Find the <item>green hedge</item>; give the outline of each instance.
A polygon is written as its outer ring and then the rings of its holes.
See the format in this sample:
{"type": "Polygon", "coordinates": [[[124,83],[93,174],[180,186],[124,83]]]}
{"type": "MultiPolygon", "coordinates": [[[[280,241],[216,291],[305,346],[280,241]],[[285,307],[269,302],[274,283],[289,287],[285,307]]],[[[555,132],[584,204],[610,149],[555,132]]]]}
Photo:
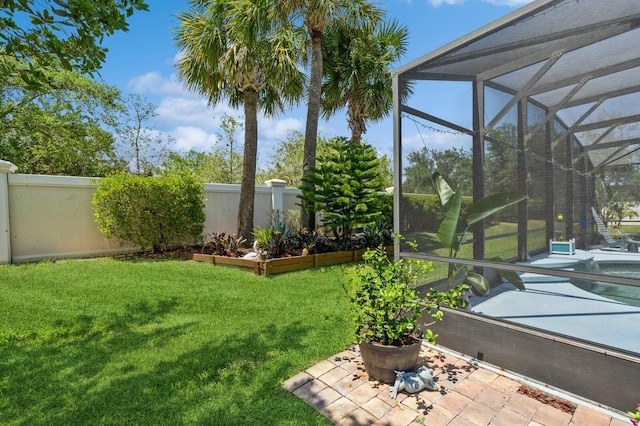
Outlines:
{"type": "Polygon", "coordinates": [[[204,188],[193,175],[172,175],[160,177],[144,177],[121,173],[101,179],[93,199],[94,212],[99,228],[107,238],[115,237],[139,246],[144,250],[150,249],[154,252],[161,251],[185,238],[198,239],[202,232],[205,219],[204,206],[204,188]]]}
{"type": "MultiPolygon", "coordinates": [[[[433,194],[403,194],[403,200],[402,209],[403,213],[402,222],[402,229],[406,232],[436,232],[444,217],[444,211],[441,206],[437,196],[433,194]]],[[[546,214],[544,200],[538,199],[527,199],[529,219],[544,219],[546,214]]],[[[517,204],[508,207],[492,216],[490,220],[493,222],[517,222],[518,208],[517,204]]],[[[462,218],[465,218],[468,210],[472,203],[472,197],[463,197],[462,204],[462,218]]]]}
{"type": "MultiPolygon", "coordinates": [[[[437,195],[431,194],[403,194],[402,207],[403,214],[401,226],[405,232],[436,232],[444,217],[445,212],[440,203],[437,195]]],[[[465,218],[468,210],[472,203],[472,197],[463,197],[462,202],[462,217],[465,218]]]]}

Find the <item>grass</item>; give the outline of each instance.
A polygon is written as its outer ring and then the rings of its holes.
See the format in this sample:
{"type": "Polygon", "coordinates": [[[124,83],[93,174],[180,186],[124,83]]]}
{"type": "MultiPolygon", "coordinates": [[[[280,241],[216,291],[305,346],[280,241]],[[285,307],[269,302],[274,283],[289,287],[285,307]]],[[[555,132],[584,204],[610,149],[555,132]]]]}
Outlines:
{"type": "MultiPolygon", "coordinates": [[[[485,258],[498,257],[502,259],[509,259],[514,258],[517,254],[517,248],[518,244],[517,235],[488,240],[486,241],[485,258]]],[[[422,248],[439,245],[440,243],[435,232],[420,232],[418,233],[407,233],[405,236],[407,240],[418,242],[418,252],[422,248]]],[[[485,237],[489,237],[517,232],[517,223],[499,222],[488,226],[485,230],[485,237]]],[[[544,230],[529,233],[528,238],[529,251],[546,248],[546,239],[544,230]]],[[[434,281],[447,277],[448,264],[440,262],[433,262],[433,272],[429,275],[433,276],[434,281]]],[[[457,254],[457,258],[464,259],[473,259],[473,248],[472,244],[465,244],[457,254]]],[[[427,253],[448,257],[450,252],[444,247],[427,251],[427,253]]],[[[544,227],[544,222],[539,220],[529,220],[529,229],[538,229],[544,227]]]]}
{"type": "Polygon", "coordinates": [[[130,262],[102,259],[0,267],[0,302],[4,316],[0,326],[0,425],[125,425],[182,425],[229,424],[318,425],[329,423],[312,408],[282,388],[283,381],[320,360],[345,349],[351,341],[347,301],[342,289],[342,273],[339,267],[296,272],[264,278],[239,270],[186,261],[130,262]]]}

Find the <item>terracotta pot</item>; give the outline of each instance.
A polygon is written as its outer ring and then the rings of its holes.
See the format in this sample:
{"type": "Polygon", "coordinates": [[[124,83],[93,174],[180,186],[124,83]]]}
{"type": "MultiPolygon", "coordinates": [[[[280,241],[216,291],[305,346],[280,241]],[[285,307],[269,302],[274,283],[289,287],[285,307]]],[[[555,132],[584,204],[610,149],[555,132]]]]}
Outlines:
{"type": "Polygon", "coordinates": [[[416,343],[403,346],[390,346],[369,342],[361,342],[359,346],[364,365],[369,377],[387,384],[394,384],[396,377],[396,371],[416,371],[421,347],[421,341],[416,341],[416,343]]]}

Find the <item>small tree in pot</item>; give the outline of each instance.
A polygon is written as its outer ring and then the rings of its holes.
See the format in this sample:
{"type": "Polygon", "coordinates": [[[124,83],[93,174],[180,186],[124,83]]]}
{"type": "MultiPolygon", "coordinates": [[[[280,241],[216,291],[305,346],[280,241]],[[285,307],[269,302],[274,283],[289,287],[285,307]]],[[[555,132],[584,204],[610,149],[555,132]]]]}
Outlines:
{"type": "Polygon", "coordinates": [[[391,385],[396,377],[395,371],[416,371],[423,336],[432,344],[438,336],[425,329],[424,335],[415,325],[425,312],[436,320],[441,319],[443,314],[439,308],[443,303],[454,308],[462,305],[462,291],[468,287],[463,285],[446,292],[430,290],[424,299],[420,297],[415,289],[421,276],[431,270],[431,263],[405,259],[395,260],[388,257],[384,248],[380,246],[375,249],[369,249],[363,254],[364,264],[358,265],[352,275],[352,287],[348,292],[351,303],[351,311],[355,330],[356,340],[359,345],[365,367],[370,377],[391,385]]]}

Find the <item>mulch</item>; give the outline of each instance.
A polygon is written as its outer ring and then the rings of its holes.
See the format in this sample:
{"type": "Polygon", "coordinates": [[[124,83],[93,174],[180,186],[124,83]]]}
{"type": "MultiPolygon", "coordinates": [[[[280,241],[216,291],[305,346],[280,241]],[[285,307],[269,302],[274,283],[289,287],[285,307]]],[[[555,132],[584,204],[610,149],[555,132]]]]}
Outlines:
{"type": "Polygon", "coordinates": [[[576,409],[576,405],[564,400],[556,398],[543,392],[539,390],[530,388],[524,385],[521,385],[518,390],[518,393],[522,394],[537,400],[545,404],[549,405],[553,407],[561,410],[567,413],[574,414],[576,409]]]}

